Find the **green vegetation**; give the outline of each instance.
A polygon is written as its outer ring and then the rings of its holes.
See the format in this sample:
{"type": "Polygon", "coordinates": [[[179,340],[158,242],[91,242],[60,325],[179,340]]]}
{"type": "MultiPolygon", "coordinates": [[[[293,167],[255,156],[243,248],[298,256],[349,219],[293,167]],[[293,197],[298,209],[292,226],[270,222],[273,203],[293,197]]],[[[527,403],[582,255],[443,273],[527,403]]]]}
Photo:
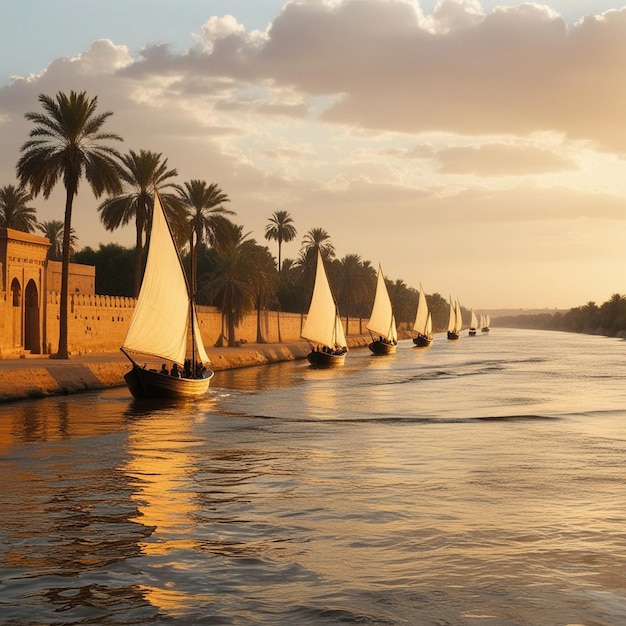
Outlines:
{"type": "Polygon", "coordinates": [[[589,302],[582,306],[571,309],[566,313],[556,312],[554,314],[522,315],[501,317],[497,318],[497,326],[503,326],[587,333],[614,336],[626,334],[626,296],[617,293],[612,295],[610,299],[598,307],[595,302],[589,302]]]}

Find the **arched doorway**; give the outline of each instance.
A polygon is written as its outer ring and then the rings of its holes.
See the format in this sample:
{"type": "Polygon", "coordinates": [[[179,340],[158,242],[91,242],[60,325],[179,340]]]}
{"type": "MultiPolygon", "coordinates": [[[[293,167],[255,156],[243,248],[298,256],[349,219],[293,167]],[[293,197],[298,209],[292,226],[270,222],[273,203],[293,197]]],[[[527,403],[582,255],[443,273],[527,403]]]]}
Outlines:
{"type": "Polygon", "coordinates": [[[22,338],[22,297],[21,286],[17,278],[14,278],[11,283],[12,320],[12,326],[13,330],[12,337],[12,347],[20,347],[22,338]]]}
{"type": "Polygon", "coordinates": [[[32,278],[28,283],[25,290],[25,306],[24,329],[24,348],[35,354],[39,354],[41,350],[39,310],[39,300],[37,286],[32,278]]]}

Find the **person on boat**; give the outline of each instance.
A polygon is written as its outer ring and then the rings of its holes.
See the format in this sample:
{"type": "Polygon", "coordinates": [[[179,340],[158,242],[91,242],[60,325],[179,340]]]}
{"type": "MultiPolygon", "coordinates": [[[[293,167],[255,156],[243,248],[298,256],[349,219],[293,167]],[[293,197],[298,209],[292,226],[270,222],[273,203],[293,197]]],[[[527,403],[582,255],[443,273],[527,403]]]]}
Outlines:
{"type": "Polygon", "coordinates": [[[187,378],[191,378],[192,377],[191,366],[191,360],[187,358],[184,363],[183,377],[187,378]]]}
{"type": "Polygon", "coordinates": [[[172,368],[170,374],[173,377],[181,378],[181,374],[176,363],[175,362],[172,366],[172,368]]]}
{"type": "Polygon", "coordinates": [[[160,371],[162,374],[169,375],[169,372],[165,363],[163,363],[160,371]]]}

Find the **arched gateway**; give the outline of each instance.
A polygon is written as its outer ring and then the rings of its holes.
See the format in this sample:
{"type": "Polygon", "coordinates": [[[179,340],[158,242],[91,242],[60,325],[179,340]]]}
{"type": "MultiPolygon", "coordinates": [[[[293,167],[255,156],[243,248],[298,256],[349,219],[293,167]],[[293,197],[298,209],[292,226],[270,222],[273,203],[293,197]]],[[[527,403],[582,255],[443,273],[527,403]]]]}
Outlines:
{"type": "Polygon", "coordinates": [[[42,338],[44,331],[44,304],[42,294],[46,294],[46,256],[50,244],[47,238],[7,228],[0,228],[0,296],[4,295],[0,302],[0,324],[0,354],[4,352],[13,354],[27,351],[37,354],[42,352],[42,338]]]}

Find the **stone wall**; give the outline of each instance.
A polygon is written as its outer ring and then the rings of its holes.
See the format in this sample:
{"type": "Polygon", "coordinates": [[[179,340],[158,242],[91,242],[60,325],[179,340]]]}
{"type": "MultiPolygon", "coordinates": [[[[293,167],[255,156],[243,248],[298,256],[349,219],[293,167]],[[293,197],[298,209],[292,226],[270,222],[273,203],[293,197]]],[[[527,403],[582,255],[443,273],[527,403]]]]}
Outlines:
{"type": "MultiPolygon", "coordinates": [[[[70,294],[68,320],[68,340],[70,353],[75,354],[118,351],[125,337],[135,305],[135,299],[126,297],[80,294],[70,294]]],[[[299,314],[263,311],[261,315],[261,328],[264,341],[270,343],[277,343],[279,339],[278,327],[280,319],[280,341],[285,342],[300,341],[300,333],[303,317],[299,314]]],[[[45,326],[44,351],[49,354],[55,352],[58,346],[60,296],[59,292],[50,292],[47,298],[45,309],[45,326]]],[[[199,306],[197,312],[203,341],[206,347],[214,346],[218,341],[222,332],[222,316],[217,308],[199,306]]],[[[236,340],[241,343],[255,343],[257,339],[257,312],[250,312],[236,330],[236,340]]],[[[366,333],[365,327],[367,320],[350,319],[347,335],[360,335],[366,333]]]]}

